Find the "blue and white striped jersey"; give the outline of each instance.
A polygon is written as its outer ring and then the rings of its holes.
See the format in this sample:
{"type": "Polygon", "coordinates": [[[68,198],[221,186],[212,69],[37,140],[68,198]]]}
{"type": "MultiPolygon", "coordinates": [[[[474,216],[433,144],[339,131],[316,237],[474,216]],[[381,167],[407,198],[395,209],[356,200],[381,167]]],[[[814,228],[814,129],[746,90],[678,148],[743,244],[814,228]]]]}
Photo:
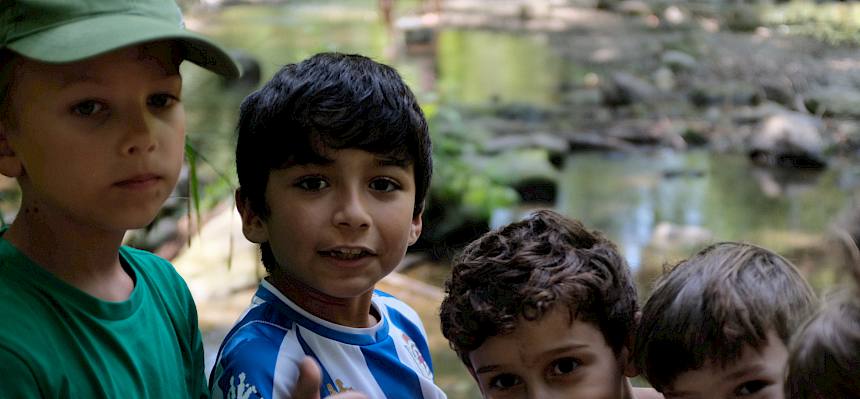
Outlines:
{"type": "Polygon", "coordinates": [[[289,393],[298,377],[297,363],[305,355],[313,357],[320,366],[322,373],[321,397],[352,389],[363,393],[371,398],[445,398],[445,393],[433,383],[433,370],[425,331],[417,313],[406,304],[387,294],[377,290],[372,297],[372,305],[381,317],[380,323],[368,328],[354,328],[338,325],[319,318],[303,310],[287,298],[265,279],[260,285],[250,306],[229,333],[222,344],[210,380],[212,399],[231,398],[243,399],[254,398],[278,399],[291,397],[289,393]]]}

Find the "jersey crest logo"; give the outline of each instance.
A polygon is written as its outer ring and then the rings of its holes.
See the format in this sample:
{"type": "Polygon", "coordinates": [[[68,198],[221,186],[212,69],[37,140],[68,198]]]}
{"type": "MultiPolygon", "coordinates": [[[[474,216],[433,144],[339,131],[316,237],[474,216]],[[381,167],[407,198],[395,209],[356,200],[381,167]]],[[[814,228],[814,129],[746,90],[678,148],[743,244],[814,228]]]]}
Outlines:
{"type": "Polygon", "coordinates": [[[402,338],[405,344],[407,351],[412,358],[418,369],[425,378],[432,379],[433,377],[433,373],[429,366],[426,362],[421,353],[417,345],[407,334],[403,333],[402,338]]]}
{"type": "Polygon", "coordinates": [[[330,384],[330,383],[326,385],[326,387],[330,395],[333,395],[339,392],[353,391],[353,387],[348,387],[344,385],[343,381],[339,379],[335,379],[335,383],[338,387],[336,388],[330,384]]]}

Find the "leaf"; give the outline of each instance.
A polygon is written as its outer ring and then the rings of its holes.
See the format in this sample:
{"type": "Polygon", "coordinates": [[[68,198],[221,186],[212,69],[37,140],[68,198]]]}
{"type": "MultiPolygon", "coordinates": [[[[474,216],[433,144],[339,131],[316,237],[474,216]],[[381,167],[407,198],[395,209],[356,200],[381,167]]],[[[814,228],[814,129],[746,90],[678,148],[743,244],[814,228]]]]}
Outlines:
{"type": "MultiPolygon", "coordinates": [[[[188,208],[189,224],[191,223],[192,209],[196,218],[196,224],[197,235],[200,235],[201,226],[199,180],[197,174],[197,158],[198,152],[186,140],[186,158],[189,165],[189,176],[188,180],[189,184],[190,203],[188,208]]],[[[189,246],[190,244],[190,233],[189,235],[189,246]]]]}

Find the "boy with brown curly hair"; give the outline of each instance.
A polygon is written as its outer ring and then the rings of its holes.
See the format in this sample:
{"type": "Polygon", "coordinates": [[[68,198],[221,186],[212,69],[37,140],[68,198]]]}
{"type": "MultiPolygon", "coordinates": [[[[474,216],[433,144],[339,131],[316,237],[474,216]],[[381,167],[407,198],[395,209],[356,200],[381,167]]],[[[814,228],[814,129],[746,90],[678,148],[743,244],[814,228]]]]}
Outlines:
{"type": "Polygon", "coordinates": [[[580,223],[548,210],[540,210],[525,219],[486,234],[466,247],[453,266],[452,275],[446,283],[446,296],[441,306],[442,332],[478,383],[484,398],[634,398],[659,397],[653,390],[633,388],[626,377],[636,375],[629,363],[631,338],[636,326],[637,296],[628,266],[614,244],[595,231],[589,231],[580,223]]]}

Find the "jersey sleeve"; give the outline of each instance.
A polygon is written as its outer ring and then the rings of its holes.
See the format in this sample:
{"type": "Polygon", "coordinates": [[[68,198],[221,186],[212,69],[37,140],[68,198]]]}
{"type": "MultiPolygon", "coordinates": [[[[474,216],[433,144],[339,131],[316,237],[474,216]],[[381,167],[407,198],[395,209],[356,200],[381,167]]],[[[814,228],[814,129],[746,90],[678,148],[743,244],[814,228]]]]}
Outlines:
{"type": "Polygon", "coordinates": [[[210,392],[213,399],[226,398],[291,398],[290,392],[295,386],[298,375],[298,359],[281,355],[277,346],[265,340],[258,339],[245,341],[235,345],[225,345],[229,350],[222,351],[222,356],[215,365],[210,392]]]}
{"type": "Polygon", "coordinates": [[[35,375],[30,365],[25,362],[20,356],[9,350],[0,346],[0,375],[5,383],[2,384],[2,397],[19,399],[42,398],[43,394],[39,385],[38,379],[35,375]]]}

